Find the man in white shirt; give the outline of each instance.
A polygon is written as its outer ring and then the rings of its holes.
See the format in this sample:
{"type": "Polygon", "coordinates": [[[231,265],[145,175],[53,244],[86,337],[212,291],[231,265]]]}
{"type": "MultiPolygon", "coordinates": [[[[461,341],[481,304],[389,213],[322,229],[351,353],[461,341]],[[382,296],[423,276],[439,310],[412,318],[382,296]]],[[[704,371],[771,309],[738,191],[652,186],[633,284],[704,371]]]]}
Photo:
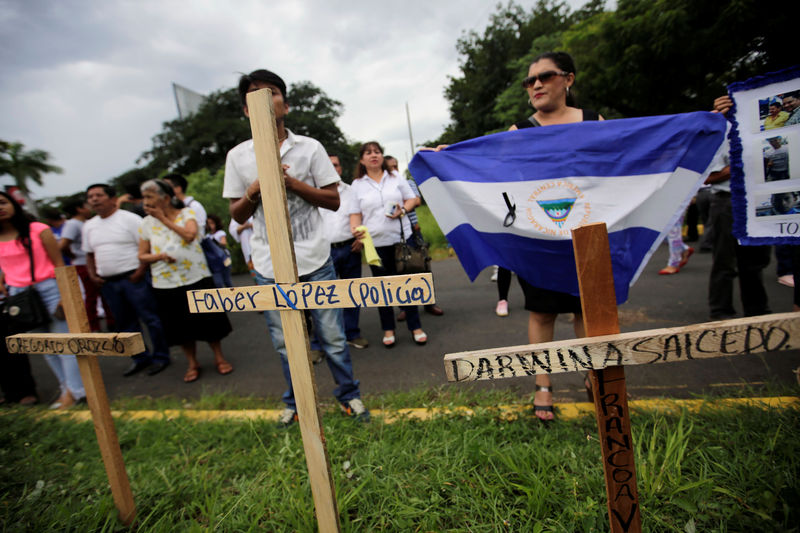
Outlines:
{"type": "MultiPolygon", "coordinates": [[[[353,279],[361,277],[362,269],[361,251],[363,247],[363,243],[353,237],[351,230],[347,204],[350,200],[350,185],[340,180],[337,188],[340,200],[340,208],[335,211],[320,209],[327,239],[330,243],[330,253],[338,279],[353,279]]],[[[368,347],[368,341],[361,336],[359,325],[359,308],[344,308],[343,313],[344,325],[347,342],[349,346],[361,349],[368,347]]],[[[341,176],[342,169],[339,157],[332,154],[329,158],[338,175],[341,176]]],[[[319,342],[315,337],[312,342],[312,348],[319,349],[319,342]]]]}
{"type": "MultiPolygon", "coordinates": [[[[742,246],[733,235],[733,217],[730,187],[729,143],[725,140],[711,164],[711,172],[704,183],[711,185],[712,195],[709,218],[714,229],[712,245],[712,265],[709,282],[709,295],[710,319],[715,320],[722,320],[736,317],[736,311],[733,304],[733,281],[738,275],[743,312],[744,316],[755,316],[770,313],[767,294],[763,282],[762,271],[769,264],[771,247],[767,246],[742,246]]],[[[715,99],[714,108],[717,112],[726,113],[732,105],[728,96],[715,99]]]]}
{"type": "Polygon", "coordinates": [[[86,222],[82,229],[82,247],[86,253],[87,267],[91,280],[99,287],[106,302],[110,305],[115,322],[116,332],[140,332],[139,319],[146,324],[153,347],[152,353],[147,351],[132,357],[133,362],[123,375],[130,376],[148,367],[148,375],[154,375],[165,369],[170,363],[169,351],[150,285],[145,275],[147,267],[138,260],[139,237],[138,230],[142,218],[135,214],[117,207],[116,191],[107,184],[92,184],[87,189],[87,202],[97,215],[86,222]]]}
{"type": "MultiPolygon", "coordinates": [[[[297,269],[301,281],[320,281],[337,279],[318,207],[334,210],[340,208],[337,184],[340,180],[321,144],[314,139],[294,134],[285,128],[284,119],[290,108],[286,100],[286,85],[280,77],[268,70],[257,70],[239,78],[239,92],[245,116],[249,117],[246,99],[246,93],[265,88],[271,89],[287,197],[297,269]]],[[[230,213],[237,222],[243,223],[253,215],[252,257],[257,283],[263,285],[274,284],[274,275],[261,198],[253,140],[249,139],[231,149],[227,154],[223,193],[230,201],[230,213]]],[[[333,393],[346,413],[368,421],[369,414],[360,398],[359,383],[354,377],[343,325],[341,309],[313,309],[311,313],[317,334],[327,358],[327,362],[337,386],[333,393]]],[[[278,419],[285,427],[297,419],[296,408],[279,311],[264,311],[274,348],[280,355],[288,390],[282,395],[286,407],[278,419]]]]}

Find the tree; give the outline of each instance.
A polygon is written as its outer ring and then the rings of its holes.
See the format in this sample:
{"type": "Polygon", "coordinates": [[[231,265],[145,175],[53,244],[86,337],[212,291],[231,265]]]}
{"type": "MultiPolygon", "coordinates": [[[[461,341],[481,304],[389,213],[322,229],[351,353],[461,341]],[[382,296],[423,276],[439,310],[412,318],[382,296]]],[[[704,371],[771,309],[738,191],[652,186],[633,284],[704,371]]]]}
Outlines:
{"type": "Polygon", "coordinates": [[[451,143],[507,128],[510,124],[494,113],[496,100],[501,93],[513,85],[520,73],[519,59],[530,51],[531,43],[540,37],[554,34],[567,28],[572,20],[565,3],[549,0],[540,0],[528,15],[520,6],[510,2],[504,7],[498,4],[498,12],[492,15],[490,23],[481,35],[473,31],[460,38],[456,46],[458,51],[464,58],[460,66],[461,76],[451,78],[444,95],[450,104],[451,123],[436,143],[451,143]]]}
{"type": "Polygon", "coordinates": [[[250,137],[249,123],[243,114],[237,89],[233,88],[211,93],[204,101],[197,112],[183,119],[177,119],[163,123],[162,131],[154,136],[152,148],[140,156],[136,163],[144,163],[147,173],[157,175],[163,172],[175,172],[187,174],[206,168],[213,172],[224,166],[226,154],[233,147],[250,137]]]}
{"type": "Polygon", "coordinates": [[[549,50],[564,50],[573,55],[577,68],[576,91],[579,106],[597,110],[608,118],[666,114],[709,109],[715,97],[725,93],[726,84],[796,64],[795,44],[785,27],[763,21],[764,6],[751,0],[618,0],[616,10],[605,10],[603,0],[592,0],[582,8],[570,14],[562,3],[540,1],[528,15],[515,4],[501,5],[482,35],[473,32],[458,40],[457,49],[463,57],[460,76],[451,78],[445,94],[449,102],[452,122],[435,143],[450,143],[502,130],[533,112],[519,83],[525,77],[528,65],[537,55],[549,50]]]}
{"type": "Polygon", "coordinates": [[[578,76],[578,85],[596,107],[606,107],[615,116],[635,116],[674,113],[709,109],[715,97],[725,93],[725,87],[728,83],[796,63],[785,28],[763,21],[764,6],[752,0],[619,0],[616,11],[597,15],[570,28],[563,36],[564,45],[583,69],[578,76]]]}
{"type": "Polygon", "coordinates": [[[37,214],[36,206],[30,199],[29,180],[40,186],[43,184],[43,174],[63,172],[61,168],[50,163],[50,153],[37,149],[26,151],[23,144],[18,142],[8,142],[0,140],[0,175],[10,175],[14,180],[21,193],[25,198],[30,210],[37,214]]]}

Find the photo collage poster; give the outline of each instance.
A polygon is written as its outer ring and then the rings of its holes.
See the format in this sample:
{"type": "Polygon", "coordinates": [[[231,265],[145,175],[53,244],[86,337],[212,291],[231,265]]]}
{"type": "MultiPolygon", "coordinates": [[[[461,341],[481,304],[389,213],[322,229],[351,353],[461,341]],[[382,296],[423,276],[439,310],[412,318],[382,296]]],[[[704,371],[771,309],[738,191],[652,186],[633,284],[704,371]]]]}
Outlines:
{"type": "Polygon", "coordinates": [[[730,159],[732,200],[734,212],[734,234],[744,245],[777,244],[800,244],[800,65],[792,68],[728,85],[728,91],[734,103],[733,119],[730,135],[730,159]]]}

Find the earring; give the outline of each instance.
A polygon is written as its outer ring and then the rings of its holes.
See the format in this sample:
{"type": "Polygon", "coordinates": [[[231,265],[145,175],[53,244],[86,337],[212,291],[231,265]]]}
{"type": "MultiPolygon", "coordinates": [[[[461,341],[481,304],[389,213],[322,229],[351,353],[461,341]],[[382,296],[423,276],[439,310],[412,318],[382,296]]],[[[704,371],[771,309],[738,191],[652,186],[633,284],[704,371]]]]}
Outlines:
{"type": "Polygon", "coordinates": [[[566,95],[569,96],[570,94],[570,88],[568,85],[566,88],[566,95]]]}

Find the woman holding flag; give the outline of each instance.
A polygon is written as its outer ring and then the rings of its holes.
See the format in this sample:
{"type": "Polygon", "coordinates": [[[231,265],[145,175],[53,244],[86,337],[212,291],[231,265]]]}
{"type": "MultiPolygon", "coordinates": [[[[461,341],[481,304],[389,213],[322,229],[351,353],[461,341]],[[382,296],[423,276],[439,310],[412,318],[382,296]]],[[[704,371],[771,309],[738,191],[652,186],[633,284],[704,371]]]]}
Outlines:
{"type": "MultiPolygon", "coordinates": [[[[604,120],[597,112],[574,107],[574,100],[570,90],[575,81],[576,71],[572,57],[564,52],[547,52],[537,57],[529,67],[528,76],[521,82],[528,94],[529,101],[535,111],[530,117],[511,126],[510,131],[531,127],[539,127],[580,122],[588,120],[604,120]]],[[[574,313],[573,325],[576,337],[583,337],[585,333],[582,319],[581,302],[579,298],[568,293],[535,287],[519,276],[519,281],[525,296],[525,308],[530,311],[528,329],[529,342],[533,344],[553,341],[555,321],[559,313],[574,313]]],[[[548,375],[538,374],[536,378],[536,390],[534,398],[534,413],[541,421],[549,421],[554,419],[551,381],[548,375]]]]}

